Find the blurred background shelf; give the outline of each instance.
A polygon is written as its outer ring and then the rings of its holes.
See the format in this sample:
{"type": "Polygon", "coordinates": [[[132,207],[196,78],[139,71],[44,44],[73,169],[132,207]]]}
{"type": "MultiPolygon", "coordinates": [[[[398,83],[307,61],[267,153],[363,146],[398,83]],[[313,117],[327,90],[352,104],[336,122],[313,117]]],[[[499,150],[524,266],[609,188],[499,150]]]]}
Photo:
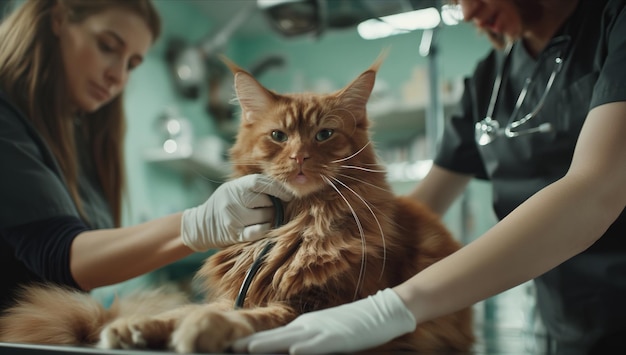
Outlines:
{"type": "Polygon", "coordinates": [[[209,155],[196,150],[189,152],[184,152],[178,151],[171,153],[165,152],[163,149],[157,148],[145,150],[144,158],[147,162],[191,176],[197,176],[216,183],[221,183],[228,179],[232,171],[231,165],[227,161],[210,158],[215,154],[209,155]]]}
{"type": "MultiPolygon", "coordinates": [[[[388,104],[383,105],[373,105],[368,108],[369,116],[372,122],[372,126],[373,138],[378,144],[383,145],[406,143],[419,136],[426,136],[426,125],[427,109],[426,105],[388,104]]],[[[449,100],[444,103],[444,116],[447,117],[452,113],[457,106],[457,100],[449,100]]]]}

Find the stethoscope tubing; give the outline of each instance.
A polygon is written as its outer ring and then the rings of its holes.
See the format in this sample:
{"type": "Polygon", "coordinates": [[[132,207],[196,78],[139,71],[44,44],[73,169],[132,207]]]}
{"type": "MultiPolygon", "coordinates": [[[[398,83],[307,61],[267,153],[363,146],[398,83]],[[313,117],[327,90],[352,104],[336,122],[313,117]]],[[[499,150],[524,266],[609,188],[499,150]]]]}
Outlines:
{"type": "MultiPolygon", "coordinates": [[[[258,256],[247,271],[235,301],[234,308],[239,309],[243,308],[248,290],[254,278],[266,256],[275,244],[274,240],[268,240],[258,256]]],[[[275,212],[273,224],[273,228],[277,228],[283,225],[284,221],[284,212],[281,200],[272,195],[268,195],[273,205],[275,212]]]]}

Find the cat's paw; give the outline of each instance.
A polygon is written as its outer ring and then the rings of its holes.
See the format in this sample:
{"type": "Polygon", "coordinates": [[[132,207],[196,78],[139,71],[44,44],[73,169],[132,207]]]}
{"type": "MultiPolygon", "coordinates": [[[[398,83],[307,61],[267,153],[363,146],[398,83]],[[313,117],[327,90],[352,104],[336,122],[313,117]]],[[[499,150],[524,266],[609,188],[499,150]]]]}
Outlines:
{"type": "Polygon", "coordinates": [[[106,349],[127,349],[140,348],[163,349],[167,346],[172,329],[170,323],[165,321],[147,317],[130,317],[116,320],[109,324],[101,331],[99,341],[96,347],[106,349]]]}
{"type": "Polygon", "coordinates": [[[238,339],[251,334],[255,331],[244,316],[234,311],[222,311],[211,309],[205,309],[197,312],[191,313],[184,318],[172,335],[170,347],[179,353],[208,352],[223,352],[229,349],[233,342],[238,339]]]}

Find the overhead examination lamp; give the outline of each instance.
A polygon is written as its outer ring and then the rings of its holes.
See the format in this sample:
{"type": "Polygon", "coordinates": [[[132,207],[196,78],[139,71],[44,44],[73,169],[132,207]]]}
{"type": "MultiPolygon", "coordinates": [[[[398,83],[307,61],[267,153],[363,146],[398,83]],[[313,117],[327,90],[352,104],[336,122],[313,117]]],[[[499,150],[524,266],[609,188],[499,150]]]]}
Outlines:
{"type": "Polygon", "coordinates": [[[264,12],[268,19],[271,26],[284,36],[289,37],[307,34],[313,34],[318,35],[324,30],[325,24],[325,2],[320,0],[257,0],[257,5],[260,10],[264,12]]]}
{"type": "Polygon", "coordinates": [[[376,39],[398,34],[406,33],[417,30],[431,29],[437,27],[440,23],[440,17],[439,12],[435,7],[429,8],[385,16],[378,18],[369,19],[360,23],[357,27],[358,34],[364,39],[376,39]]]}
{"type": "Polygon", "coordinates": [[[382,38],[398,34],[406,33],[417,30],[430,30],[439,26],[441,22],[447,25],[457,25],[462,17],[459,6],[446,4],[442,6],[440,10],[435,7],[430,7],[374,18],[368,19],[358,24],[357,31],[362,38],[367,40],[382,38]]]}
{"type": "Polygon", "coordinates": [[[313,35],[318,37],[325,31],[329,30],[356,27],[361,37],[365,39],[374,39],[417,30],[429,30],[437,27],[442,23],[446,25],[455,25],[462,16],[458,5],[448,4],[442,5],[442,0],[256,0],[258,9],[264,14],[272,28],[280,34],[286,37],[292,37],[302,35],[313,35]]]}

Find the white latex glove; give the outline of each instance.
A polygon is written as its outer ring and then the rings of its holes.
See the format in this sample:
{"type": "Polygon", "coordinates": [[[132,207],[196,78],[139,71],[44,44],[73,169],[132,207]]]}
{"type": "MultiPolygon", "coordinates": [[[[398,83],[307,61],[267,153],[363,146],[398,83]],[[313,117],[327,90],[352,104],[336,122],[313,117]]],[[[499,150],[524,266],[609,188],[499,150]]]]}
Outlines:
{"type": "Polygon", "coordinates": [[[185,210],[182,215],[181,228],[181,237],[184,244],[195,251],[205,251],[209,249],[222,247],[245,241],[259,240],[272,226],[272,220],[275,213],[273,205],[268,195],[272,195],[283,201],[289,201],[293,197],[279,183],[262,174],[252,174],[226,182],[218,187],[206,202],[199,206],[185,210]]]}
{"type": "Polygon", "coordinates": [[[415,330],[416,326],[416,321],[413,315],[406,307],[394,290],[388,288],[364,299],[328,309],[303,314],[285,326],[270,330],[257,333],[245,338],[236,341],[232,347],[235,352],[267,353],[288,352],[293,355],[300,354],[346,353],[364,350],[383,344],[397,337],[415,330]]]}

